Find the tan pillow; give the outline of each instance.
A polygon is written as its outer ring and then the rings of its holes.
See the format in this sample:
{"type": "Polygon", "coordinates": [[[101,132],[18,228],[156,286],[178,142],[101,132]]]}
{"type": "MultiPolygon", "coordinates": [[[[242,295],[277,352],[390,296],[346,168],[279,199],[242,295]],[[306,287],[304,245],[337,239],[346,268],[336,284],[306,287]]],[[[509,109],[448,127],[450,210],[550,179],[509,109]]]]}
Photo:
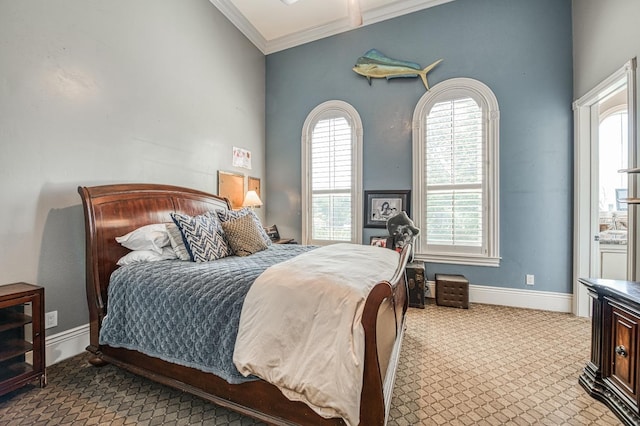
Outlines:
{"type": "Polygon", "coordinates": [[[231,219],[221,224],[228,242],[235,255],[240,256],[246,256],[263,250],[268,247],[262,236],[261,228],[256,224],[251,215],[245,215],[235,219],[231,219]]]}

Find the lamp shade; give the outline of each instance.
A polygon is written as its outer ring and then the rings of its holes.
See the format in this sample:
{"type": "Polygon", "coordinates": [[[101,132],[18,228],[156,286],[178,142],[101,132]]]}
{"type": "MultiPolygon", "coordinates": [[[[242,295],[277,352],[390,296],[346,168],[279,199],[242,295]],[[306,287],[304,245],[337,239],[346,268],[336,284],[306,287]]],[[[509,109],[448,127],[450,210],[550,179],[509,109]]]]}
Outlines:
{"type": "Polygon", "coordinates": [[[257,194],[255,190],[251,190],[246,193],[242,206],[245,207],[259,207],[263,205],[262,201],[261,200],[257,194]]]}

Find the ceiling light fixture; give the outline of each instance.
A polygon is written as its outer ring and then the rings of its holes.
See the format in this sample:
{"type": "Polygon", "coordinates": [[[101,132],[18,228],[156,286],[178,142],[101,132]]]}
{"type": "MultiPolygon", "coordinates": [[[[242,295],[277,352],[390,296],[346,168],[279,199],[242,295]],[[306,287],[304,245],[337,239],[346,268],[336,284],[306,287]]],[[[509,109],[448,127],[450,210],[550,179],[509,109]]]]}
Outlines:
{"type": "Polygon", "coordinates": [[[298,1],[299,0],[280,0],[287,5],[290,5],[298,1]]]}
{"type": "Polygon", "coordinates": [[[348,0],[348,12],[350,25],[353,27],[360,27],[363,23],[362,15],[361,13],[359,0],[348,0]]]}

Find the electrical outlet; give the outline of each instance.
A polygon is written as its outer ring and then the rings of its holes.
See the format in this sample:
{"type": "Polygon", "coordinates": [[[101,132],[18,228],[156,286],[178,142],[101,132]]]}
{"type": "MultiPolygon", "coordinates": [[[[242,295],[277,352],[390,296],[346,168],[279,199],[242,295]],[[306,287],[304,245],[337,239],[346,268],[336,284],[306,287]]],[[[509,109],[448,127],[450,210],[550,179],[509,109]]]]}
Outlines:
{"type": "Polygon", "coordinates": [[[535,276],[532,274],[527,274],[526,277],[526,285],[534,285],[535,283],[535,276]]]}
{"type": "Polygon", "coordinates": [[[50,311],[52,312],[47,312],[45,315],[45,329],[46,329],[58,326],[58,312],[56,311],[50,311]]]}

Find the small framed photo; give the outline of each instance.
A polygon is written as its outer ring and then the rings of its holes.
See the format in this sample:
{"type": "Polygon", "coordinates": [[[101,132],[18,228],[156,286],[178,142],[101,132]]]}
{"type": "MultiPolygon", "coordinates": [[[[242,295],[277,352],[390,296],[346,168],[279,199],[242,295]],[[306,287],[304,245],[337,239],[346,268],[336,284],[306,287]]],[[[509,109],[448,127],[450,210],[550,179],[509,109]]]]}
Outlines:
{"type": "Polygon", "coordinates": [[[380,191],[365,191],[365,215],[364,226],[372,228],[385,228],[387,220],[404,210],[410,217],[410,190],[382,190],[380,191]]]}
{"type": "Polygon", "coordinates": [[[264,229],[266,233],[272,241],[276,241],[280,239],[280,235],[276,225],[275,224],[271,226],[264,227],[264,229]]]}
{"type": "Polygon", "coordinates": [[[371,236],[370,239],[370,245],[378,247],[387,248],[391,248],[389,244],[392,244],[391,238],[388,236],[371,236]]]}

